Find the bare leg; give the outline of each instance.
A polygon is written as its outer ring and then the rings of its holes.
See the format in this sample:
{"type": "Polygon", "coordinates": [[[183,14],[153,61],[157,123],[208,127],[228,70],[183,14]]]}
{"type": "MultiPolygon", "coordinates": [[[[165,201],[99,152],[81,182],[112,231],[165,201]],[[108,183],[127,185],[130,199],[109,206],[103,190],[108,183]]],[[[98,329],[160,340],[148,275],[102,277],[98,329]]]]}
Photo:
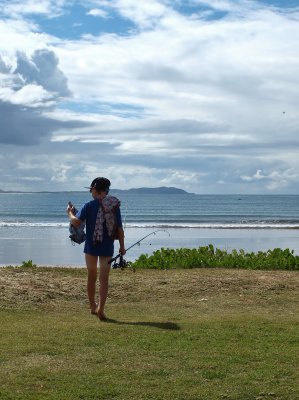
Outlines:
{"type": "Polygon", "coordinates": [[[85,254],[86,265],[87,267],[88,272],[87,287],[87,291],[90,307],[91,312],[92,314],[96,314],[97,305],[95,301],[96,284],[97,276],[97,269],[98,257],[89,254],[85,254]]]}
{"type": "Polygon", "coordinates": [[[109,278],[110,268],[110,264],[108,264],[108,260],[112,257],[99,257],[100,263],[100,272],[99,276],[100,286],[100,298],[98,312],[98,316],[101,320],[105,320],[106,318],[104,313],[104,309],[108,293],[109,278]]]}

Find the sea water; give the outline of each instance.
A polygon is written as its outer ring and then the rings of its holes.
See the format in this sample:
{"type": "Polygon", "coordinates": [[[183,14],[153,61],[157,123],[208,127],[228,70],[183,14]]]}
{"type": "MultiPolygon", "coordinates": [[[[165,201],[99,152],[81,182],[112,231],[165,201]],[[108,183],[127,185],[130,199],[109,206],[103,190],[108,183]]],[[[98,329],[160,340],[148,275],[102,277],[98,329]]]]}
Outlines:
{"type": "MultiPolygon", "coordinates": [[[[263,251],[277,247],[290,249],[299,255],[299,195],[216,195],[135,193],[123,191],[112,191],[111,194],[117,196],[121,201],[121,208],[127,248],[144,237],[148,237],[128,251],[125,259],[133,260],[143,253],[150,254],[161,247],[170,248],[186,247],[191,248],[211,244],[218,248],[230,250],[235,249],[243,249],[247,251],[263,251]]],[[[62,265],[79,266],[84,265],[83,245],[73,245],[69,239],[68,220],[66,213],[67,202],[71,201],[78,209],[92,198],[88,192],[61,192],[57,193],[0,193],[0,265],[18,265],[25,261],[30,260],[39,265],[62,265]]],[[[115,252],[119,250],[115,242],[115,252]]]]}

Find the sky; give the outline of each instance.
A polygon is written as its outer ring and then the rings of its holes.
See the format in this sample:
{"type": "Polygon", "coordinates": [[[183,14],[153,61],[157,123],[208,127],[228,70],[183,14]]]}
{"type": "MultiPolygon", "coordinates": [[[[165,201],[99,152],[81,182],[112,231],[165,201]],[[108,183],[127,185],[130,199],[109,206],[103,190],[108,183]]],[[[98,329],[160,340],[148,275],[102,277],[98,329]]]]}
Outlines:
{"type": "Polygon", "coordinates": [[[138,0],[0,0],[0,189],[23,191],[55,191],[84,190],[96,176],[104,176],[112,180],[111,188],[124,189],[143,187],[173,186],[197,194],[299,194],[299,0],[138,0]]]}

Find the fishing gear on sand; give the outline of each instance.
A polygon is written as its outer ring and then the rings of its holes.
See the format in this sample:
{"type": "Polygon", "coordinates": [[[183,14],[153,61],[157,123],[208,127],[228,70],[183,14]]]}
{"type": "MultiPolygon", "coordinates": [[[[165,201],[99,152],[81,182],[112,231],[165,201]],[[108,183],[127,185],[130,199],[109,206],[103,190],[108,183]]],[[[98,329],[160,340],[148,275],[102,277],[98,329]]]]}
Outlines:
{"type": "MultiPolygon", "coordinates": [[[[127,268],[127,267],[131,269],[135,272],[135,268],[132,267],[132,263],[131,262],[127,262],[123,257],[123,255],[119,253],[118,255],[112,258],[108,261],[109,264],[113,263],[112,268],[113,269],[118,269],[118,268],[122,269],[127,268]],[[116,261],[119,259],[118,263],[116,261]]],[[[162,229],[158,229],[141,238],[132,245],[126,249],[126,252],[135,246],[138,245],[145,239],[152,235],[156,235],[157,232],[166,232],[170,236],[169,232],[166,230],[162,229]]]]}

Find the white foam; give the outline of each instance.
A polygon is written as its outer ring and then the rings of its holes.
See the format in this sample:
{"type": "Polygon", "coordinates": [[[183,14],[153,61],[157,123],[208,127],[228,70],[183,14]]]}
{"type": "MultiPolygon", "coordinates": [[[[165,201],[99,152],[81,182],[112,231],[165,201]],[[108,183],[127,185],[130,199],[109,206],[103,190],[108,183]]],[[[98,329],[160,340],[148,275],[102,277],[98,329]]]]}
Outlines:
{"type": "Polygon", "coordinates": [[[69,226],[69,223],[55,222],[15,222],[1,221],[0,223],[0,227],[46,227],[52,227],[57,228],[62,227],[64,228],[69,226]]]}
{"type": "Polygon", "coordinates": [[[184,228],[215,229],[299,229],[299,223],[270,223],[266,222],[254,223],[161,223],[149,222],[147,223],[128,223],[126,228],[176,228],[180,229],[184,228]]]}
{"type": "MultiPolygon", "coordinates": [[[[160,228],[164,229],[171,228],[186,229],[190,228],[207,229],[299,229],[299,223],[281,222],[267,222],[263,221],[257,222],[223,223],[193,223],[175,222],[159,223],[154,221],[144,223],[140,222],[136,222],[126,223],[126,228],[160,228]]],[[[0,228],[11,227],[16,228],[20,227],[53,228],[67,228],[70,224],[67,222],[32,222],[28,221],[20,222],[0,221],[0,228]]]]}

